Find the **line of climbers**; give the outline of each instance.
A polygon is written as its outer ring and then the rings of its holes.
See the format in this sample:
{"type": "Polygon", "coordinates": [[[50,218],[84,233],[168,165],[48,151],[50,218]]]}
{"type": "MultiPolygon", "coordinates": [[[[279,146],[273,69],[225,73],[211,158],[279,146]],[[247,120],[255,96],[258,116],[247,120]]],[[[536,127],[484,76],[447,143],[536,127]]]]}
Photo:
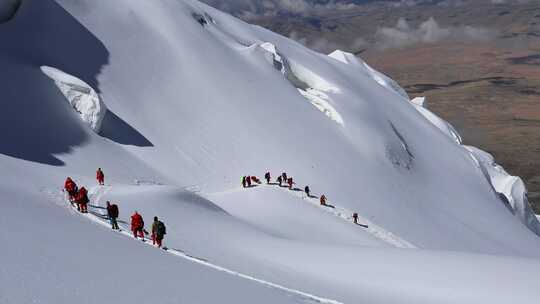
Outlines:
{"type": "MultiPolygon", "coordinates": [[[[278,185],[282,188],[284,183],[289,190],[303,191],[295,187],[294,190],[292,186],[296,184],[291,176],[288,176],[286,172],[284,172],[276,178],[276,183],[271,182],[271,172],[266,172],[264,176],[265,180],[268,185],[278,185]]],[[[243,176],[241,181],[243,188],[250,188],[255,186],[255,184],[261,185],[261,181],[255,176],[243,176]]],[[[327,203],[328,199],[323,193],[319,198],[320,205],[322,206],[334,208],[335,207],[327,203]]],[[[309,198],[318,198],[312,195],[310,187],[306,185],[304,188],[304,191],[309,198]]],[[[352,215],[353,222],[358,225],[358,213],[354,212],[352,215]]]]}
{"type": "MultiPolygon", "coordinates": [[[[82,213],[88,213],[88,209],[87,206],[90,201],[88,197],[88,192],[84,186],[79,189],[76,183],[72,179],[72,178],[68,176],[64,184],[64,189],[73,208],[76,206],[78,211],[82,213]]],[[[162,248],[162,242],[166,233],[166,225],[155,216],[151,229],[151,237],[153,245],[156,245],[160,248],[162,248]]],[[[145,230],[143,218],[136,210],[131,217],[131,229],[134,238],[138,239],[140,237],[142,241],[145,241],[145,235],[150,234],[145,230]]],[[[118,224],[119,208],[117,204],[113,204],[109,201],[106,202],[107,217],[113,230],[121,230],[118,224]]],[[[96,173],[96,179],[99,185],[104,185],[104,173],[99,167],[96,173]]]]}

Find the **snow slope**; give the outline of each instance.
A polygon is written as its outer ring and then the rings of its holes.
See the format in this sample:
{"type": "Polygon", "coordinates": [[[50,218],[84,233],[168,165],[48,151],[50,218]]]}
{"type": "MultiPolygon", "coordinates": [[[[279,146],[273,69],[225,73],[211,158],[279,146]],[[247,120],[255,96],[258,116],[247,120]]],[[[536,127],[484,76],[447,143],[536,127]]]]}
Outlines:
{"type": "Polygon", "coordinates": [[[0,241],[7,245],[0,252],[10,263],[0,271],[0,303],[32,303],[111,302],[156,301],[162,303],[258,302],[279,303],[314,301],[321,298],[344,303],[505,303],[509,301],[532,303],[540,296],[537,290],[540,250],[540,240],[507,207],[470,153],[431,122],[403,94],[396,83],[342,52],[326,56],[264,29],[244,23],[196,1],[91,0],[25,0],[12,20],[0,25],[0,55],[2,104],[0,115],[0,164],[6,174],[0,177],[1,217],[0,241]],[[152,216],[161,216],[169,228],[165,244],[232,271],[227,273],[138,243],[95,223],[106,200],[118,201],[123,221],[135,210],[141,211],[148,225],[152,216]],[[106,113],[89,117],[102,118],[100,128],[94,129],[72,107],[61,88],[41,70],[44,65],[71,76],[96,94],[106,113]],[[322,207],[299,192],[266,185],[243,190],[239,184],[241,175],[262,175],[268,170],[275,174],[285,171],[294,177],[299,189],[308,184],[317,196],[324,193],[335,208],[322,207]],[[59,189],[67,175],[92,189],[95,218],[79,217],[70,209],[59,189]],[[93,187],[96,167],[104,168],[107,187],[93,187]],[[350,223],[351,212],[358,212],[367,228],[350,223]]]}
{"type": "Polygon", "coordinates": [[[3,197],[9,194],[10,201],[3,202],[3,211],[0,216],[3,225],[19,228],[9,231],[2,229],[0,239],[5,246],[1,247],[3,264],[1,274],[0,303],[151,303],[213,303],[218,302],[305,303],[305,297],[282,291],[220,271],[216,271],[139,244],[75,216],[72,210],[52,207],[43,200],[43,193],[25,193],[20,187],[2,188],[3,197]]]}

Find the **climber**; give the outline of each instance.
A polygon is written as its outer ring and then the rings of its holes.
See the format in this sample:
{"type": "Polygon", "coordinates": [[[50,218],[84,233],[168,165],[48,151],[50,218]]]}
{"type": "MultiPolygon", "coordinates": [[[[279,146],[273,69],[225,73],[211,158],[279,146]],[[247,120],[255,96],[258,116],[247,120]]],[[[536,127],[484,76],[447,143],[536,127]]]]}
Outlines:
{"type": "Polygon", "coordinates": [[[119,215],[119,210],[117,205],[116,204],[112,204],[112,206],[108,200],[106,204],[106,205],[108,217],[113,230],[119,230],[119,225],[118,227],[117,219],[119,215]]]}
{"type": "Polygon", "coordinates": [[[356,224],[358,224],[358,213],[353,213],[352,218],[353,218],[353,222],[356,224]]]}
{"type": "Polygon", "coordinates": [[[284,181],[286,183],[288,179],[287,176],[287,175],[284,171],[281,176],[282,176],[283,183],[284,181]]]}
{"type": "Polygon", "coordinates": [[[309,186],[306,185],[304,189],[305,192],[308,197],[310,197],[310,190],[309,186]]]}
{"type": "Polygon", "coordinates": [[[267,184],[270,184],[271,176],[270,172],[266,172],[265,174],[265,178],[267,182],[267,184]]]}
{"type": "Polygon", "coordinates": [[[69,177],[68,177],[65,182],[64,190],[68,193],[69,197],[69,201],[73,204],[73,202],[77,194],[78,190],[76,183],[69,177]]]}
{"type": "Polygon", "coordinates": [[[248,189],[250,186],[251,188],[251,179],[252,181],[251,176],[247,176],[246,178],[247,184],[248,189]]]}
{"type": "Polygon", "coordinates": [[[281,174],[279,177],[278,175],[277,181],[280,187],[282,186],[282,182],[283,182],[281,174]]]}
{"type": "Polygon", "coordinates": [[[141,215],[136,211],[135,211],[133,215],[131,217],[131,229],[133,233],[134,238],[138,238],[139,236],[144,242],[144,221],[141,215]]]}
{"type": "Polygon", "coordinates": [[[320,203],[322,206],[326,206],[327,199],[325,195],[323,194],[320,198],[320,203]]]}
{"type": "Polygon", "coordinates": [[[159,221],[157,216],[154,216],[154,221],[152,225],[152,239],[153,245],[157,245],[160,249],[162,246],[162,241],[166,232],[166,228],[163,222],[159,221]]]}
{"type": "Polygon", "coordinates": [[[98,182],[99,185],[104,185],[104,177],[105,179],[103,171],[102,172],[101,168],[98,168],[97,172],[96,173],[96,178],[98,182]]]}
{"type": "Polygon", "coordinates": [[[242,184],[243,188],[246,188],[247,183],[247,179],[246,176],[243,176],[242,179],[242,184]]]}
{"type": "Polygon", "coordinates": [[[255,176],[251,176],[251,179],[253,183],[261,184],[260,178],[259,180],[258,177],[255,176]]]}
{"type": "Polygon", "coordinates": [[[288,186],[289,184],[289,189],[292,190],[293,184],[294,184],[292,176],[291,178],[290,176],[287,180],[288,186]]]}
{"type": "Polygon", "coordinates": [[[81,188],[78,192],[76,197],[77,209],[82,213],[88,213],[87,209],[87,205],[89,202],[89,200],[86,188],[85,187],[81,187],[81,188]]]}
{"type": "Polygon", "coordinates": [[[207,22],[205,18],[201,16],[202,17],[197,18],[198,23],[202,26],[205,27],[203,26],[207,25],[207,22]]]}

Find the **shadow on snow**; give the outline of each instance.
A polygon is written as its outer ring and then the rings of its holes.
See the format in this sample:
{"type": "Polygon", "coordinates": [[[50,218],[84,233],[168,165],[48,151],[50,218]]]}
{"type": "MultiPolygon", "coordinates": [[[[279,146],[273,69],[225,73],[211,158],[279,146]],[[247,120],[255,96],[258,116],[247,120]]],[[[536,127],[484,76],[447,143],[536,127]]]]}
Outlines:
{"type": "Polygon", "coordinates": [[[150,147],[154,145],[150,141],[134,128],[115,114],[112,111],[108,110],[103,120],[100,133],[98,134],[120,144],[137,146],[142,147],[150,147]]]}
{"type": "MultiPolygon", "coordinates": [[[[6,130],[0,143],[0,153],[17,158],[61,167],[65,163],[53,155],[57,154],[69,153],[73,147],[79,146],[89,139],[87,128],[67,102],[62,94],[46,75],[41,72],[40,66],[45,65],[54,67],[80,78],[99,92],[99,85],[97,77],[101,70],[109,61],[109,53],[103,44],[68,12],[53,0],[42,0],[38,1],[23,1],[17,13],[11,21],[0,26],[0,40],[4,42],[0,46],[0,88],[2,92],[2,109],[0,113],[0,129],[6,130]]],[[[145,142],[136,137],[135,142],[145,142]]]]}

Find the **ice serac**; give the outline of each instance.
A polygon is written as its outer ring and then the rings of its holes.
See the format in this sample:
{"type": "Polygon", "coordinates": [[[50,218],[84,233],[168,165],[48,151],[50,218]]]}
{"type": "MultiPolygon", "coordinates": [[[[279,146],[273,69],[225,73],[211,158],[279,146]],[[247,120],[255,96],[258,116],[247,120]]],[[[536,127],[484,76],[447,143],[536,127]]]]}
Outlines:
{"type": "Polygon", "coordinates": [[[496,163],[492,155],[475,147],[469,146],[465,146],[477,162],[477,163],[485,173],[486,177],[493,187],[496,192],[504,196],[504,203],[507,203],[509,208],[516,217],[533,232],[540,235],[540,223],[529,203],[527,197],[527,190],[524,183],[520,177],[513,176],[506,172],[504,168],[496,163]]]}
{"type": "Polygon", "coordinates": [[[267,42],[264,43],[260,44],[261,48],[266,51],[267,57],[272,63],[276,69],[282,73],[291,84],[297,88],[302,89],[308,89],[308,84],[304,82],[297,77],[292,70],[288,60],[279,52],[274,44],[267,42]]]}
{"type": "Polygon", "coordinates": [[[107,108],[98,95],[95,90],[82,80],[57,69],[52,67],[42,66],[41,69],[49,78],[51,78],[73,108],[79,115],[80,117],[94,132],[99,133],[102,122],[107,112],[107,108]]]}
{"type": "Polygon", "coordinates": [[[374,69],[362,60],[353,54],[339,50],[337,50],[328,55],[328,56],[337,60],[343,63],[348,64],[362,70],[365,74],[373,79],[382,86],[390,90],[395,92],[403,97],[409,101],[409,97],[405,90],[395,81],[382,73],[374,69]]]}
{"type": "Polygon", "coordinates": [[[309,101],[309,102],[333,121],[340,125],[344,124],[343,118],[339,113],[332,105],[331,97],[324,92],[337,92],[339,90],[307,69],[297,64],[291,64],[288,59],[279,52],[274,44],[267,42],[260,44],[261,48],[266,51],[267,59],[269,59],[275,68],[282,73],[285,77],[294,87],[298,89],[299,93],[309,101]]]}

